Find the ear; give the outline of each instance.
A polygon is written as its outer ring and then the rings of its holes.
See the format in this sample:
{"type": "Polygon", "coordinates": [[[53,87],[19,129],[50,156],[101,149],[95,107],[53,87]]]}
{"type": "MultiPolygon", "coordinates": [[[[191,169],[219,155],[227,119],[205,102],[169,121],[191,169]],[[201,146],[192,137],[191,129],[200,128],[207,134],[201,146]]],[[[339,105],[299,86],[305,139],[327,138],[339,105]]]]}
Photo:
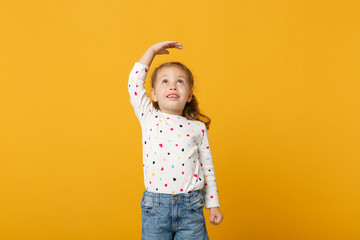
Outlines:
{"type": "Polygon", "coordinates": [[[191,102],[193,94],[193,89],[191,89],[190,92],[189,97],[187,101],[187,102],[191,102]]]}
{"type": "Polygon", "coordinates": [[[155,90],[153,87],[151,90],[151,95],[154,102],[157,102],[158,100],[155,94],[155,90]]]}

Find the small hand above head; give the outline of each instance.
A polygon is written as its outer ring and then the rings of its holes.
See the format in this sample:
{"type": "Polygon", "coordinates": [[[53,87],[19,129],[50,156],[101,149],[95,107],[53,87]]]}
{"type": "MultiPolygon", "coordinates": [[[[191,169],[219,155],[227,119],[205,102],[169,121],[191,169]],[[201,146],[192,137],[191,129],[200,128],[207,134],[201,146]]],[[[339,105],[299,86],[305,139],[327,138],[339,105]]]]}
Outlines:
{"type": "Polygon", "coordinates": [[[178,41],[164,41],[155,44],[151,46],[155,53],[156,54],[160,55],[161,54],[169,54],[169,51],[165,49],[170,48],[172,48],[183,49],[182,44],[177,42],[178,41]]]}

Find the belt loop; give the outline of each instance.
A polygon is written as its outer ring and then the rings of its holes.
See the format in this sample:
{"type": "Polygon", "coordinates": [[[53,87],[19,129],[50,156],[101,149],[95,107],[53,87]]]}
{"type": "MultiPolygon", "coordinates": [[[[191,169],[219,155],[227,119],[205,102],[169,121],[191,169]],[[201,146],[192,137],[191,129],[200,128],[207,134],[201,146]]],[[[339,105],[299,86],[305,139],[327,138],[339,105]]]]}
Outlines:
{"type": "Polygon", "coordinates": [[[159,207],[160,199],[160,194],[158,193],[154,193],[153,196],[154,205],[155,207],[159,207]]]}
{"type": "Polygon", "coordinates": [[[185,204],[188,205],[190,203],[191,191],[186,193],[185,194],[185,204]]]}

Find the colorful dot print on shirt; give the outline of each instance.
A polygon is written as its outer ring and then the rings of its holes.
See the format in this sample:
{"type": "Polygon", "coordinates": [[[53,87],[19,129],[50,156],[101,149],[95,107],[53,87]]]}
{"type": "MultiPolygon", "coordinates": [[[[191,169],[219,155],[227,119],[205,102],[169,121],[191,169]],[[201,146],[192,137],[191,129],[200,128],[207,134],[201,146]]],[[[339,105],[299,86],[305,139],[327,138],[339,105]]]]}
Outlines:
{"type": "Polygon", "coordinates": [[[205,207],[207,208],[219,206],[218,195],[214,170],[208,138],[208,132],[203,122],[194,120],[188,120],[186,117],[164,113],[154,108],[149,97],[147,96],[144,83],[149,67],[136,61],[134,66],[130,73],[128,85],[130,100],[141,126],[142,131],[143,153],[143,161],[144,183],[147,190],[154,192],[174,194],[187,192],[199,189],[203,189],[205,196],[205,207]]]}

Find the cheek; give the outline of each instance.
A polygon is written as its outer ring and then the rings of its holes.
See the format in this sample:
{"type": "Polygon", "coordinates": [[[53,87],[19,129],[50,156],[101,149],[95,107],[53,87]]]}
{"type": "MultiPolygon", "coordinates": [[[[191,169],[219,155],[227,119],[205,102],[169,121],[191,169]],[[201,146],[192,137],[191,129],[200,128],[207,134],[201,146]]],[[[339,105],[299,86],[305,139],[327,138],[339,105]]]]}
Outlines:
{"type": "Polygon", "coordinates": [[[164,88],[159,88],[157,92],[157,94],[160,98],[161,97],[166,94],[164,93],[166,92],[164,88]]]}
{"type": "Polygon", "coordinates": [[[190,93],[190,89],[189,91],[188,87],[184,86],[178,89],[183,93],[181,94],[188,96],[190,93]]]}

